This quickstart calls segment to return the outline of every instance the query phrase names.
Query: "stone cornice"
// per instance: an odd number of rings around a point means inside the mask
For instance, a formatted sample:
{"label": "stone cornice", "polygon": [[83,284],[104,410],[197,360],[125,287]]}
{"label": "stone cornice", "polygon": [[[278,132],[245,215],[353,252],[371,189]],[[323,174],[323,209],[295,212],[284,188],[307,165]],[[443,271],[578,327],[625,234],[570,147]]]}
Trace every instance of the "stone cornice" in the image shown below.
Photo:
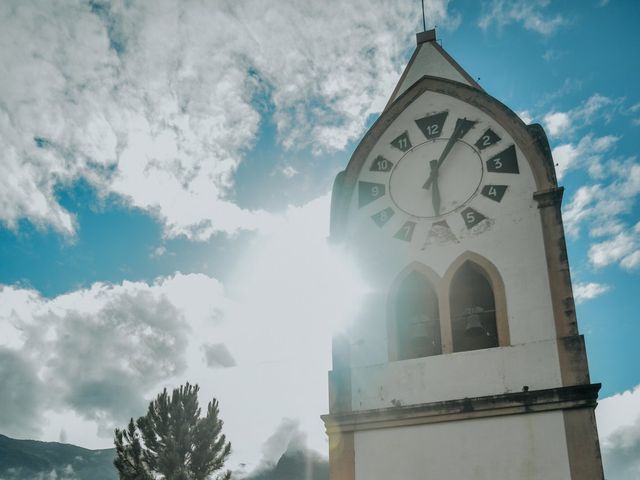
{"label": "stone cornice", "polygon": [[598,383],[520,392],[452,400],[415,405],[323,415],[322,417],[328,433],[348,432],[453,421],[468,419],[581,408],[594,408],[597,403],[597,397],[601,384]]}
{"label": "stone cornice", "polygon": [[546,207],[560,205],[562,201],[564,191],[564,187],[557,187],[546,190],[537,192],[534,193],[533,197],[538,203],[538,208],[544,208]]}

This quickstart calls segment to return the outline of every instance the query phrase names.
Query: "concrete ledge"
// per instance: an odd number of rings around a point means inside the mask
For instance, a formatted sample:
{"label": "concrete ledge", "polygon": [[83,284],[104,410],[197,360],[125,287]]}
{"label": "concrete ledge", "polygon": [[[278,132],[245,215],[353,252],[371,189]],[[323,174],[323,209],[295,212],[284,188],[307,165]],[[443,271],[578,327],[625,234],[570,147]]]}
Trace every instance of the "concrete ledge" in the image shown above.
{"label": "concrete ledge", "polygon": [[581,408],[595,408],[601,383],[562,387],[549,389],[459,399],[407,406],[400,406],[380,409],[324,415],[322,417],[328,434],[343,432],[348,432],[453,421],[478,418]]}
{"label": "concrete ledge", "polygon": [[533,195],[534,200],[538,201],[538,208],[545,208],[551,206],[557,206],[561,205],[564,191],[564,187],[554,187],[549,189],[541,191],[535,192]]}

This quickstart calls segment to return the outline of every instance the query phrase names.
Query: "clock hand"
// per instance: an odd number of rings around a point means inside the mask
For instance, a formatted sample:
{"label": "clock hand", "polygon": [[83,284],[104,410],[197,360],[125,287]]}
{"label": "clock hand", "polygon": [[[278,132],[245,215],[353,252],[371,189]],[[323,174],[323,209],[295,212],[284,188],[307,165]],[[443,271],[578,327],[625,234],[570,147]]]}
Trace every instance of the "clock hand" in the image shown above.
{"label": "clock hand", "polygon": [[437,168],[434,170],[432,169],[429,177],[423,186],[424,189],[429,189],[433,180],[435,171],[437,171],[447,157],[456,142],[460,139],[474,126],[476,122],[465,119],[467,118],[457,119],[453,133],[442,152],[437,162]]}
{"label": "clock hand", "polygon": [[435,216],[439,216],[440,211],[441,201],[438,183],[438,160],[431,160],[430,163],[431,170],[431,174],[430,178],[433,178],[432,185],[433,183],[432,194],[432,202]]}

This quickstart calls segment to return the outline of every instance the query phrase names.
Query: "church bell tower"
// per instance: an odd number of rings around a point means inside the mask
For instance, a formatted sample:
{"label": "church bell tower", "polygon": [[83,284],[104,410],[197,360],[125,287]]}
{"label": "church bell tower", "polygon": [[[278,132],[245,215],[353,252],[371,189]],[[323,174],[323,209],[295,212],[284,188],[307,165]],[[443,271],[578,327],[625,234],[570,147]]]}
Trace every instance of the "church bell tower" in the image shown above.
{"label": "church bell tower", "polygon": [[602,480],[603,474],[594,411],[600,386],[590,382],[583,336],[578,331],[561,215],[562,187],[558,186],[549,144],[541,125],[527,125],[506,106],[485,92],[438,44],[433,30],[417,34],[417,47],[382,114],[360,142],[344,171],[337,175],[332,196],[331,237],[354,255],[371,290],[347,333],[333,339],[333,369],[329,374],[330,413],[323,417],[329,437],[331,480],[512,480]]}

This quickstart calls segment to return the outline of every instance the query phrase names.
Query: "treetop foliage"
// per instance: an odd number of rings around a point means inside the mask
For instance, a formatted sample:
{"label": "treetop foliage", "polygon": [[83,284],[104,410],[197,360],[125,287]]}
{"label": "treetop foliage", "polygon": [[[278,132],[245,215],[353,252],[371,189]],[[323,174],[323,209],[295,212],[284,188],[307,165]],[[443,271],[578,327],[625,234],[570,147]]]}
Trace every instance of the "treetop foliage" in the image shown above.
{"label": "treetop foliage", "polygon": [[[201,409],[198,402],[198,385],[185,384],[176,389],[169,395],[166,388],[150,403],[146,415],[135,420],[131,419],[126,429],[115,429],[116,458],[114,462],[121,480],[206,480],[214,473],[220,471],[231,452],[231,445],[222,432],[223,421],[219,419],[218,401],[214,398],[208,405],[205,417],[201,417]],[[221,480],[230,480],[231,472],[227,471],[217,476]]]}

